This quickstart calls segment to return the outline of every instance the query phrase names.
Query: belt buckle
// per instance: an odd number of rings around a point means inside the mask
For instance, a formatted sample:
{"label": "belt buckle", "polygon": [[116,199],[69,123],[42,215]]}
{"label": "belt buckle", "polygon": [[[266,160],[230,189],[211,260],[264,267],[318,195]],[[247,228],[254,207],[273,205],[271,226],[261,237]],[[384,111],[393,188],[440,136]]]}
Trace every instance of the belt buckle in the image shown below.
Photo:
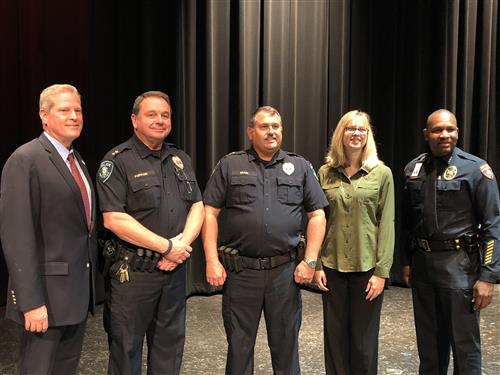
{"label": "belt buckle", "polygon": [[[270,269],[269,268],[270,262],[270,258],[258,258],[259,262],[259,266],[260,270]],[[267,268],[266,266],[267,263]]]}
{"label": "belt buckle", "polygon": [[420,248],[427,252],[431,252],[431,247],[430,249],[429,242],[425,239],[418,239],[418,244]]}

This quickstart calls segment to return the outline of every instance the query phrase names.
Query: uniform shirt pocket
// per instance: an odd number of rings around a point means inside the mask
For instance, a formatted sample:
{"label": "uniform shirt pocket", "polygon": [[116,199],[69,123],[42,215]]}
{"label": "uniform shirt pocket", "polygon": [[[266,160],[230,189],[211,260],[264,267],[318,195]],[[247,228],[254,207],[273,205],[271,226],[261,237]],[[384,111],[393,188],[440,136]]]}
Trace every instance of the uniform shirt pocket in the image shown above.
{"label": "uniform shirt pocket", "polygon": [[361,182],[357,189],[357,195],[360,202],[366,204],[376,207],[378,203],[379,193],[379,186],[374,183],[365,183],[365,184]]}
{"label": "uniform shirt pocket", "polygon": [[249,175],[233,175],[231,177],[230,186],[228,194],[227,201],[228,206],[236,205],[241,204],[247,204],[251,203],[255,201],[257,197],[257,177]]}
{"label": "uniform shirt pocket", "polygon": [[[465,208],[471,204],[467,202],[469,195],[460,193],[461,187],[461,181],[459,180],[445,181],[447,180],[436,180],[436,201],[437,209],[454,209],[457,207]],[[462,202],[463,198],[466,201]]]}
{"label": "uniform shirt pocket", "polygon": [[160,201],[160,182],[153,176],[146,176],[129,181],[131,193],[127,200],[127,209],[132,212],[145,210],[159,207]]}
{"label": "uniform shirt pocket", "polygon": [[196,187],[196,181],[195,177],[189,174],[184,172],[184,170],[177,170],[175,174],[178,187],[181,198],[186,201],[193,201],[194,191]]}
{"label": "uniform shirt pocket", "polygon": [[422,187],[422,181],[418,180],[414,180],[414,181],[411,180],[406,183],[405,189],[408,190],[411,202],[413,206],[423,203],[423,199],[421,191]]}
{"label": "uniform shirt pocket", "polygon": [[336,202],[340,199],[340,188],[341,184],[339,180],[336,182],[330,183],[322,185],[322,188],[331,206],[334,206]]}
{"label": "uniform shirt pocket", "polygon": [[289,204],[301,204],[303,200],[303,189],[302,182],[299,178],[285,177],[277,177],[277,191],[278,201],[282,203]]}

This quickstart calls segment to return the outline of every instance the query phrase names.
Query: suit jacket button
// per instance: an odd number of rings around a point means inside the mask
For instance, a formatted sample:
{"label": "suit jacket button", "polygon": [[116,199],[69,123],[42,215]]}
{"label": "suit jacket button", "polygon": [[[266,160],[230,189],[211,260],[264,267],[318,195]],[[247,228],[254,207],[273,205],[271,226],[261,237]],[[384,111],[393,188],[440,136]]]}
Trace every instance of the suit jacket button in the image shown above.
{"label": "suit jacket button", "polygon": [[88,261],[86,264],[86,268],[90,268],[90,264]]}

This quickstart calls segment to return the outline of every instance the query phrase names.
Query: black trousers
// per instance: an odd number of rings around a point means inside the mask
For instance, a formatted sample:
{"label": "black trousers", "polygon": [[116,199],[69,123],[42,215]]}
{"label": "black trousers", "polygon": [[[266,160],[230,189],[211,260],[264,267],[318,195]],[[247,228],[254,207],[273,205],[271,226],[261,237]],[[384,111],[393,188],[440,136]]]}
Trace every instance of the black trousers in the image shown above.
{"label": "black trousers", "polygon": [[20,374],[54,374],[67,375],[76,374],[83,343],[86,321],[76,325],[55,327],[51,327],[44,333],[34,333],[23,330],[21,334],[21,351]]}
{"label": "black trousers", "polygon": [[291,374],[300,374],[298,351],[298,335],[301,323],[301,314],[302,310],[300,290],[294,281],[293,274],[296,265],[293,261],[270,270],[256,270],[246,269],[238,273],[230,271],[224,287],[222,311],[228,344],[226,374],[241,375],[253,374],[254,366],[254,346],[260,320],[263,311],[266,324],[269,348],[271,353],[273,372],[278,375]]}
{"label": "black trousers", "polygon": [[367,301],[365,291],[368,281],[373,274],[373,269],[366,272],[355,272],[345,273],[324,267],[329,291],[323,294],[324,334],[324,348],[326,373],[342,375],[377,374],[378,358],[378,341],[380,322],[380,316],[383,299],[383,293],[373,301]]}
{"label": "black trousers", "polygon": [[477,277],[479,264],[479,257],[477,253],[469,254],[463,251],[455,251],[435,253],[425,253],[417,250],[412,256],[412,277],[411,281],[418,349],[420,361],[419,373],[427,375],[439,374],[446,375],[448,369],[451,347],[453,351],[454,367],[454,374],[473,375],[481,375],[481,362],[479,312],[472,309],[472,288]]}
{"label": "black trousers", "polygon": [[142,351],[145,335],[148,347],[147,374],[179,374],[181,366],[185,337],[186,297],[185,283],[186,273],[184,264],[179,266],[173,272],[165,272],[157,269],[151,273],[147,272],[130,272],[130,281],[126,283],[121,283],[113,277],[110,281],[110,289],[106,297],[106,310],[104,316],[110,350],[108,373],[117,375],[140,374],[142,366]]}

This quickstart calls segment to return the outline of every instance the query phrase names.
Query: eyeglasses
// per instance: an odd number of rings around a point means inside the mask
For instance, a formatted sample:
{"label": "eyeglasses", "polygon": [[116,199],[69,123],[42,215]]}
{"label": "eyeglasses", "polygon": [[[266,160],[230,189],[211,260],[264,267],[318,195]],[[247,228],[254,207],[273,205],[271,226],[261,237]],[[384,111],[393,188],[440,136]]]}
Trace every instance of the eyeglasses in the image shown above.
{"label": "eyeglasses", "polygon": [[346,127],[345,130],[346,133],[350,134],[354,134],[357,132],[361,135],[365,135],[368,133],[368,129],[363,127]]}

